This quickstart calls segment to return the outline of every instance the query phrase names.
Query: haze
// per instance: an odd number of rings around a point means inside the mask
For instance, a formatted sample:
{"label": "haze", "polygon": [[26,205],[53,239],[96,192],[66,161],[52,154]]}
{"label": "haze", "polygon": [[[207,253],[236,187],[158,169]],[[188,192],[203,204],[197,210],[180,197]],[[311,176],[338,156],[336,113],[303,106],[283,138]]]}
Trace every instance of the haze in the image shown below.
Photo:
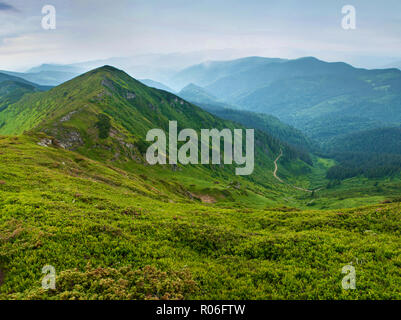
{"label": "haze", "polygon": [[[375,1],[318,1],[228,0],[205,0],[201,1],[175,0],[151,0],[147,1],[131,0],[108,1],[104,0],[69,1],[61,0],[44,1],[9,0],[0,2],[0,69],[23,71],[30,67],[44,63],[66,64],[115,57],[147,56],[151,54],[165,55],[173,53],[186,57],[187,64],[215,59],[229,59],[255,55],[270,57],[293,58],[304,56],[314,56],[327,61],[344,61],[360,67],[383,67],[401,59],[401,2],[397,0]],[[355,6],[357,14],[357,30],[344,30],[341,26],[342,15],[341,10],[346,3]],[[55,30],[45,30],[41,27],[42,7],[46,4],[54,5],[57,11],[57,26]],[[170,59],[170,63],[182,66],[180,58]]]}

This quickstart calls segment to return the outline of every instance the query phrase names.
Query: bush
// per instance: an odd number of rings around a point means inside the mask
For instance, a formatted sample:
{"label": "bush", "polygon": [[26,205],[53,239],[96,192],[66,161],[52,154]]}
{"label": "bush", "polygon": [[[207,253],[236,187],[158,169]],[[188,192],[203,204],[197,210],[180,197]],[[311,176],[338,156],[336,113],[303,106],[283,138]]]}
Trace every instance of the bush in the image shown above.
{"label": "bush", "polygon": [[110,119],[107,115],[103,114],[99,114],[98,117],[98,121],[96,124],[97,129],[98,127],[99,132],[99,136],[101,139],[105,139],[109,137],[109,133],[111,128],[111,124]]}

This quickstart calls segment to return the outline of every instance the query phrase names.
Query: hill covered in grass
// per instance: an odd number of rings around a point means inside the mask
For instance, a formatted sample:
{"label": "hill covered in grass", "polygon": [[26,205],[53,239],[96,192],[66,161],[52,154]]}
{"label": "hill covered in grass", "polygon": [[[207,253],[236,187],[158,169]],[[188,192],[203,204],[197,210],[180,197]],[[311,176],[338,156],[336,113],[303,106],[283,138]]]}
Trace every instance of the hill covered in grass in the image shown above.
{"label": "hill covered in grass", "polygon": [[[227,129],[246,128],[230,121],[223,120],[168,92],[147,87],[124,72],[109,66],[105,66],[91,71],[46,92],[27,95],[0,113],[0,134],[16,135],[26,132],[43,132],[49,136],[51,142],[69,150],[74,150],[93,159],[105,161],[134,162],[144,163],[144,154],[150,144],[144,140],[149,129],[160,128],[168,132],[169,120],[178,121],[178,129],[191,128],[198,132],[205,128]],[[293,161],[299,170],[307,172],[311,168],[301,158],[302,154],[292,147],[265,133],[257,130],[255,134],[255,174],[246,179],[264,186],[276,185],[271,175],[274,157],[282,148],[285,152],[286,158],[283,164],[283,170],[291,170],[289,164]],[[208,168],[210,175],[227,174],[235,179],[233,166],[213,166]]]}
{"label": "hill covered in grass", "polygon": [[[124,170],[119,166],[95,161],[74,152],[55,147],[38,146],[36,136],[3,137],[0,141],[0,298],[5,299],[399,299],[401,283],[400,216],[400,204],[396,202],[353,209],[340,209],[324,211],[279,207],[251,208],[230,203],[219,206],[191,199],[178,192],[180,181],[164,179],[162,174],[154,174],[161,168],[146,168],[138,164],[135,170]],[[57,273],[56,290],[45,291],[41,288],[42,268],[46,265],[54,265]],[[356,290],[343,290],[341,286],[343,266],[353,264],[356,269]],[[232,193],[241,191],[232,187]]]}

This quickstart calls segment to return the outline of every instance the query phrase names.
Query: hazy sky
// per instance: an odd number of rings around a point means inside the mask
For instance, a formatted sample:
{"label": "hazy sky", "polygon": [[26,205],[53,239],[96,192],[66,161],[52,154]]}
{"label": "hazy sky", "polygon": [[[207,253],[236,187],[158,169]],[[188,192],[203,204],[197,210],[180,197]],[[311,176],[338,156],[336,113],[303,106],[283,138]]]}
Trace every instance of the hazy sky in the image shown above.
{"label": "hazy sky", "polygon": [[[195,0],[44,0],[0,0],[0,69],[16,70],[43,63],[68,63],[112,57],[129,56],[140,54],[205,51],[212,54],[218,50],[229,49],[221,52],[229,52],[228,59],[233,56],[261,55],[271,57],[294,58],[304,56],[312,56],[331,61],[345,61],[361,66],[382,66],[394,60],[401,60],[401,0],[395,0]],[[345,30],[341,27],[342,7],[348,4],[355,6],[357,22],[356,30]],[[56,30],[44,30],[41,25],[43,5],[53,5],[56,9]]]}

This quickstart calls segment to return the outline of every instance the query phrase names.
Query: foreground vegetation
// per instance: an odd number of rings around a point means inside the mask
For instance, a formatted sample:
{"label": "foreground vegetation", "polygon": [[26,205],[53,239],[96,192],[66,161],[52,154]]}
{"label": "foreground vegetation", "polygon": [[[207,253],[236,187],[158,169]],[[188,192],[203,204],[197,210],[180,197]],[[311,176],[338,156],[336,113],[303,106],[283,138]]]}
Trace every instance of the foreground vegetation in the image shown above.
{"label": "foreground vegetation", "polygon": [[[181,183],[167,180],[170,170],[153,176],[151,168],[146,171],[120,168],[116,164],[99,162],[60,148],[38,146],[34,137],[0,137],[0,298],[5,299],[388,299],[401,298],[400,203],[394,199],[392,203],[366,206],[357,209],[307,210],[285,207],[273,207],[274,203],[252,208],[230,201],[203,203],[195,197],[188,197]],[[42,268],[46,265],[54,265],[57,275],[56,290],[45,291],[41,288]],[[342,267],[351,263],[356,267],[356,290],[342,290]],[[244,199],[257,196],[243,194],[243,190],[228,189],[232,197]]]}

